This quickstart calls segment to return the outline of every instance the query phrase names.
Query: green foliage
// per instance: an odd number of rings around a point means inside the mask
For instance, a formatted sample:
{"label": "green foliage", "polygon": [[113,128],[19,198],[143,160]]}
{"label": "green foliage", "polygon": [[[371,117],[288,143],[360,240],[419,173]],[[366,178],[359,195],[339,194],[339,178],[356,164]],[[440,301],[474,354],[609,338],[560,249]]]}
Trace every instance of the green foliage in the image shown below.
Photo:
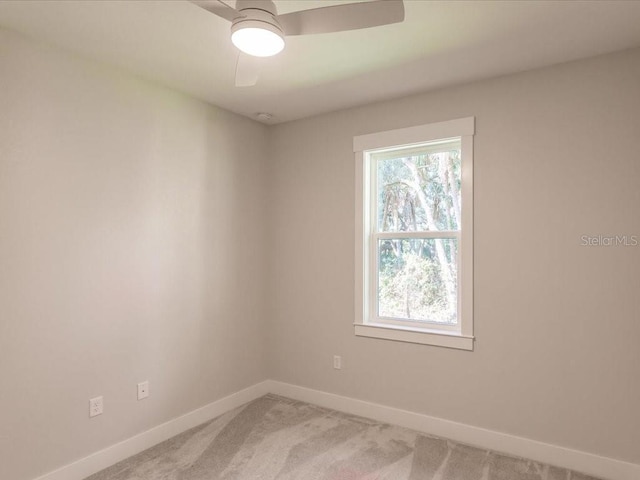
{"label": "green foliage", "polygon": [[[443,239],[407,240],[386,240],[381,242],[379,262],[380,273],[379,282],[379,316],[420,320],[442,323],[451,323],[455,321],[455,306],[449,304],[440,264],[435,253],[435,242],[442,242],[449,261],[454,263],[456,258],[455,239]],[[445,267],[452,268],[450,263]]]}

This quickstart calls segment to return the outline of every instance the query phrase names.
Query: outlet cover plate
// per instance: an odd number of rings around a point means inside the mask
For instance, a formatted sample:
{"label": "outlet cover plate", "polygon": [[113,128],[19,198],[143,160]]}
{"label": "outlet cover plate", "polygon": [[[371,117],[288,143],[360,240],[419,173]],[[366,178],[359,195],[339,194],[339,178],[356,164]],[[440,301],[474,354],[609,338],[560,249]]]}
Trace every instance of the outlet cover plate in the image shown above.
{"label": "outlet cover plate", "polygon": [[338,370],[342,368],[342,360],[341,356],[337,355],[334,355],[333,359],[333,363],[334,369],[338,369]]}
{"label": "outlet cover plate", "polygon": [[145,382],[138,383],[137,386],[137,396],[138,400],[141,400],[148,397],[149,395],[149,381],[143,381]]}
{"label": "outlet cover plate", "polygon": [[100,397],[96,397],[89,400],[89,415],[90,417],[94,417],[102,414],[103,412],[103,396],[98,396]]}

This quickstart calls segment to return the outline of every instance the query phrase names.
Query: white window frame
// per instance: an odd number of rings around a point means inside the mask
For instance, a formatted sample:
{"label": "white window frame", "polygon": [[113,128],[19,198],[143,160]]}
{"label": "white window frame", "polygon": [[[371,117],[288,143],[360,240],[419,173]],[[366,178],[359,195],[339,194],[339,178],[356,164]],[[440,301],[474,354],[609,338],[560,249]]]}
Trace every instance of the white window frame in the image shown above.
{"label": "white window frame", "polygon": [[[474,343],[473,326],[473,136],[475,132],[475,116],[453,120],[357,136],[353,140],[356,165],[356,197],[355,284],[356,302],[354,327],[356,336],[369,337],[467,350],[473,350]],[[387,149],[400,148],[454,138],[461,138],[461,227],[459,232],[412,233],[408,232],[390,234],[374,232],[373,226],[376,213],[371,192],[375,186],[375,179],[371,172],[369,152]],[[395,238],[416,236],[423,238],[431,236],[437,238],[458,238],[458,321],[456,327],[407,321],[381,321],[374,316],[372,304],[376,299],[377,250],[374,240],[390,235]]]}

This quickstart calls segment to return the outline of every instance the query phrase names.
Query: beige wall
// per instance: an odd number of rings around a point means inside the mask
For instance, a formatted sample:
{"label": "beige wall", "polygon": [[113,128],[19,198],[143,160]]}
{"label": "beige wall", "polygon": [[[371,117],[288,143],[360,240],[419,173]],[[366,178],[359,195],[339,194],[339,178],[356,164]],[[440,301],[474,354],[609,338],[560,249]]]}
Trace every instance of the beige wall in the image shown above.
{"label": "beige wall", "polygon": [[[581,235],[640,235],[640,50],[636,50],[315,117],[274,127],[271,132],[272,149],[270,180],[272,236],[271,241],[270,291],[272,323],[269,332],[271,378],[633,462],[640,463],[640,376],[638,368],[640,361],[640,247],[581,247]],[[354,337],[354,163],[351,139],[355,135],[475,115],[475,303],[476,349],[472,352]],[[343,355],[343,371],[332,370],[332,354]]]}
{"label": "beige wall", "polygon": [[[264,230],[264,178],[267,127],[117,71],[27,41],[5,30],[0,35],[0,479],[26,480],[80,458],[266,378],[264,363],[264,312],[263,277],[266,253],[259,234]],[[104,395],[105,415],[88,420],[88,398]],[[136,382],[150,380],[150,399],[136,402]]]}

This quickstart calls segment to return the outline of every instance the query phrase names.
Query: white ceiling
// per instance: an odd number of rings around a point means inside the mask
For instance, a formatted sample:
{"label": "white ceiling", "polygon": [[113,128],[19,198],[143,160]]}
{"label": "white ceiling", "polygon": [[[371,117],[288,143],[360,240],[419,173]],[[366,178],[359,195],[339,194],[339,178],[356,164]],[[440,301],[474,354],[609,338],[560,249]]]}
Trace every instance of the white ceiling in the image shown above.
{"label": "white ceiling", "polygon": [[[255,118],[256,112],[269,112],[275,116],[273,122],[287,121],[324,112],[450,85],[534,68],[633,47],[640,46],[640,1],[447,1],[405,0],[406,18],[404,23],[357,31],[287,38],[285,50],[279,55],[265,60],[258,86],[238,89],[233,85],[237,52],[230,42],[230,23],[186,1],[181,0],[145,1],[46,1],[0,1],[0,25],[120,67],[238,113]],[[275,0],[279,14],[343,2],[327,0]]]}

